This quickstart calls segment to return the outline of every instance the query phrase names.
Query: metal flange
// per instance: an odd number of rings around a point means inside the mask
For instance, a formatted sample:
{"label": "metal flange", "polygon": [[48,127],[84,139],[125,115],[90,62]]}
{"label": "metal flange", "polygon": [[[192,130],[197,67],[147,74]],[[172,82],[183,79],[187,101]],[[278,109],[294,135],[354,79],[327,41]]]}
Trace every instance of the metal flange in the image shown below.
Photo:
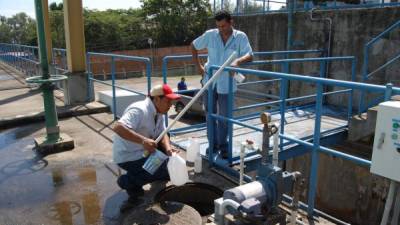
{"label": "metal flange", "polygon": [[66,80],[68,77],[64,75],[52,75],[47,79],[43,79],[43,77],[41,76],[35,76],[27,78],[26,77],[26,82],[29,83],[37,83],[41,84],[48,83],[53,83],[58,82],[64,80]]}

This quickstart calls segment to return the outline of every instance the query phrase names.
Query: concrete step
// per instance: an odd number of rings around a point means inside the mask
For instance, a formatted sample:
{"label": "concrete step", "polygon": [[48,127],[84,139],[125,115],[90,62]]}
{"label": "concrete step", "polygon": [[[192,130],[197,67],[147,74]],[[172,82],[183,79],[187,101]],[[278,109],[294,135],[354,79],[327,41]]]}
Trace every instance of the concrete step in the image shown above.
{"label": "concrete step", "polygon": [[[99,102],[90,102],[85,104],[73,105],[57,107],[57,114],[59,119],[63,118],[67,118],[76,116],[94,114],[99,113],[110,112],[110,107]],[[40,112],[34,112],[24,115],[20,115],[8,117],[0,117],[0,129],[4,129],[36,122],[41,122],[45,120],[44,112],[42,111]]]}
{"label": "concrete step", "polygon": [[[360,115],[354,115],[350,121],[349,127],[349,131],[348,140],[351,141],[357,141],[363,139],[365,139],[373,135],[375,130],[377,115],[378,106],[374,106],[374,107],[369,108],[367,112]],[[396,101],[400,101],[400,95],[394,95],[396,96],[392,96],[391,100]]]}

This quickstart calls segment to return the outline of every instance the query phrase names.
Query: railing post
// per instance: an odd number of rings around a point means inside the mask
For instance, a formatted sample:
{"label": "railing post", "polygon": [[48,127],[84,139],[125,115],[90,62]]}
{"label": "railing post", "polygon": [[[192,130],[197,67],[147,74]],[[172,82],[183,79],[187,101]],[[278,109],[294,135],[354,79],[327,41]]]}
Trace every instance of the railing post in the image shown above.
{"label": "railing post", "polygon": [[315,114],[315,120],[313,140],[313,144],[311,156],[311,165],[310,176],[308,196],[308,207],[307,211],[310,218],[313,214],[315,203],[315,199],[317,183],[318,168],[318,164],[319,158],[318,150],[320,146],[320,133],[321,123],[322,109],[323,85],[319,83],[317,85],[317,90]]}
{"label": "railing post", "polygon": [[[362,72],[362,82],[365,83],[367,79],[368,70],[369,56],[369,46],[368,43],[365,47],[364,45],[364,54]],[[364,101],[365,95],[365,90],[361,91],[359,104],[358,113],[360,116],[363,111],[364,111],[365,99]]]}
{"label": "railing post", "polygon": [[[320,78],[327,78],[326,69],[326,63],[328,63],[324,60],[321,60],[320,63]],[[322,103],[323,104],[324,104],[326,97],[323,96]],[[327,90],[323,90],[324,93]]]}
{"label": "railing post", "polygon": [[[348,117],[348,123],[349,123],[353,114],[353,103],[354,91],[355,90],[351,89],[348,98],[348,114],[347,119]],[[356,67],[357,61],[355,57],[351,60],[351,81],[355,82],[356,72]]]}
{"label": "railing post", "polygon": [[115,79],[115,63],[114,56],[111,56],[111,69],[112,85],[112,100],[114,115],[114,120],[118,119],[117,118],[117,111],[116,100],[116,96]]}
{"label": "railing post", "polygon": [[148,95],[150,94],[151,86],[151,76],[152,70],[150,61],[146,61],[146,68],[147,84],[147,89]]}
{"label": "railing post", "polygon": [[387,83],[389,84],[386,84],[385,96],[384,97],[385,101],[387,101],[391,100],[393,85],[392,83]]}
{"label": "railing post", "polygon": [[[214,118],[211,116],[213,112],[213,106],[214,102],[213,95],[213,84],[212,84],[208,86],[207,97],[207,122],[206,120],[207,128],[207,135],[209,143],[208,152],[209,165],[212,167],[214,163],[213,159],[214,145],[214,135],[215,127]],[[210,77],[213,72],[213,71],[210,67],[207,74],[208,78],[210,78]]]}
{"label": "railing post", "polygon": [[167,84],[167,65],[168,61],[167,63],[168,58],[164,57],[162,61],[162,71],[163,83],[166,84]]}
{"label": "railing post", "polygon": [[89,87],[87,93],[87,97],[89,101],[94,100],[95,97],[91,95],[94,93],[94,84],[92,80],[91,66],[91,61],[90,63],[91,56],[90,58],[90,53],[86,53],[87,72],[88,83]]}
{"label": "railing post", "polygon": [[[233,107],[234,103],[233,94],[233,77],[229,75],[229,83],[228,102],[227,117],[230,119],[232,119],[233,115]],[[232,163],[233,155],[233,123],[230,121],[226,121],[228,126],[228,160],[230,164]]]}
{"label": "railing post", "polygon": [[[282,80],[281,78],[280,91],[280,101],[281,99],[280,106],[280,132],[283,136],[284,134],[285,120],[286,102],[287,95],[288,91],[288,80],[283,78]],[[283,142],[284,140],[281,136],[280,139],[280,143],[281,143],[280,147],[280,151],[283,151]]]}

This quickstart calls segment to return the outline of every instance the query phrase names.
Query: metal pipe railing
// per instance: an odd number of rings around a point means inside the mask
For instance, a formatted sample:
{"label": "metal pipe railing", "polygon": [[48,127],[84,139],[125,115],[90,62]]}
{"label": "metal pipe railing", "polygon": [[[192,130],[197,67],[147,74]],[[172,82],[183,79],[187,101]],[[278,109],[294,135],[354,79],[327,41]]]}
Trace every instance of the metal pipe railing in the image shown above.
{"label": "metal pipe railing", "polygon": [[[227,67],[224,71],[233,72],[238,72],[243,74],[254,75],[265,78],[274,79],[281,79],[284,81],[299,81],[313,83],[317,85],[316,101],[315,108],[315,119],[313,139],[313,143],[308,143],[298,138],[289,138],[289,140],[311,147],[312,150],[309,192],[308,195],[308,211],[309,215],[313,215],[317,181],[318,157],[318,152],[323,152],[355,162],[361,165],[370,165],[370,161],[334,150],[328,148],[320,145],[322,114],[323,101],[324,91],[323,93],[324,86],[335,86],[344,88],[348,88],[352,90],[361,90],[384,93],[386,100],[390,99],[390,96],[395,93],[400,93],[400,87],[394,87],[390,84],[385,86],[368,84],[351,81],[345,81],[330,79],[326,79],[319,77],[310,77],[294,74],[246,69],[241,68]],[[241,122],[231,118],[222,116],[208,111],[207,114],[207,127],[211,137],[214,135],[213,120],[223,120],[228,121],[230,125],[235,124],[261,132],[261,128]],[[213,165],[213,139],[210,139],[209,152],[209,156],[210,164]],[[214,104],[214,100],[209,94],[208,103],[210,108]],[[280,133],[281,144],[286,137],[283,129]],[[284,116],[281,116],[280,123],[283,128],[285,122]],[[232,149],[230,149],[229,159],[230,163],[232,160]],[[219,66],[211,66],[210,70],[221,68]],[[282,95],[281,103],[286,101],[285,95]],[[350,90],[341,90],[340,93],[347,92]],[[232,95],[232,89],[231,86],[229,94]],[[281,86],[281,90],[286,88],[285,86]],[[281,146],[281,152],[283,149],[282,144]],[[229,137],[233,137],[231,133]],[[281,108],[281,113],[282,115],[282,106]]]}
{"label": "metal pipe railing", "polygon": [[[98,82],[102,84],[109,85],[112,87],[113,111],[114,120],[118,119],[117,118],[117,113],[116,92],[116,88],[147,96],[150,92],[151,88],[151,60],[146,57],[132,56],[115,54],[103,53],[88,52],[87,57],[88,63],[87,61],[88,80],[92,83],[90,83],[89,87],[94,88],[92,82]],[[147,94],[145,94],[126,88],[116,85],[116,76],[115,78],[116,70],[116,59],[122,59],[130,61],[140,62],[144,63],[146,67],[147,87]],[[100,80],[93,78],[90,61],[93,56],[104,57],[110,58],[111,68],[111,86],[109,83],[100,81]],[[92,92],[88,90],[88,99],[92,99],[92,96],[90,96]]]}

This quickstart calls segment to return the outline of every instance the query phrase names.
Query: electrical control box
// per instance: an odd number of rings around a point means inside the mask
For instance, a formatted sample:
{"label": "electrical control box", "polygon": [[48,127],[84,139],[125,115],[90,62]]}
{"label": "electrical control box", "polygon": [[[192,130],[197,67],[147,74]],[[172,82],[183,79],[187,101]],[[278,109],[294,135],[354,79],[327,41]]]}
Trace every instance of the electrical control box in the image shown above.
{"label": "electrical control box", "polygon": [[378,112],[376,124],[372,158],[372,163],[370,171],[375,174],[400,182],[400,101],[388,101],[383,103],[379,104],[378,108]]}

